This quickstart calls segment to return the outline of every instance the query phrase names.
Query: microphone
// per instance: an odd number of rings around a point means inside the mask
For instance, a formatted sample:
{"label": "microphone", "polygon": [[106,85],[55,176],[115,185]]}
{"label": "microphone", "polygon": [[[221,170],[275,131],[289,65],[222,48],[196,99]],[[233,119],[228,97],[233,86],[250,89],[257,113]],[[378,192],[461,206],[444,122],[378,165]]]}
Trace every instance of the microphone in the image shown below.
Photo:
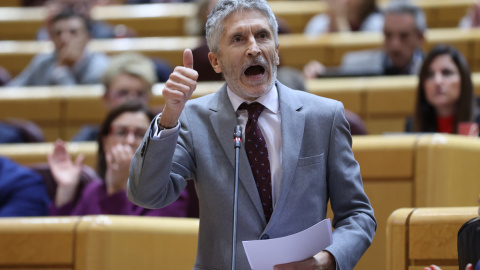
{"label": "microphone", "polygon": [[237,125],[234,130],[234,134],[233,135],[234,139],[235,159],[235,165],[234,188],[234,213],[233,218],[232,251],[232,258],[231,262],[232,270],[235,270],[236,260],[236,252],[237,232],[238,200],[238,189],[239,167],[239,156],[241,144],[242,132],[241,126]]}
{"label": "microphone", "polygon": [[241,146],[242,130],[240,125],[237,125],[234,130],[234,135],[233,133],[234,139],[234,147],[236,148],[240,148]]}

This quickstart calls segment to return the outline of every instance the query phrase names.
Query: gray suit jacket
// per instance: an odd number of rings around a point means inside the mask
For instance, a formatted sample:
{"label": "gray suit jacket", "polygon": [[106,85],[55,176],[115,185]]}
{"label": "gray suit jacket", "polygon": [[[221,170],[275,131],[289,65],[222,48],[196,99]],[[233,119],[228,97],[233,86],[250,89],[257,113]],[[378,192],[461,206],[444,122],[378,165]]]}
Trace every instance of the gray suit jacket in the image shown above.
{"label": "gray suit jacket", "polygon": [[109,63],[109,57],[102,53],[92,53],[85,51],[81,59],[75,64],[73,68],[65,68],[64,72],[58,73],[54,72],[57,65],[56,53],[37,54],[26,68],[16,77],[8,83],[8,86],[39,86],[58,85],[97,84],[101,83],[101,78]]}
{"label": "gray suit jacket", "polygon": [[[335,215],[333,222],[333,244],[326,249],[333,254],[342,270],[352,269],[371,243],[376,229],[376,223],[371,205],[363,189],[359,166],[353,156],[348,124],[344,116],[343,105],[339,102],[288,88],[277,81],[280,106],[283,148],[282,163],[283,176],[280,194],[270,221],[266,222],[247,156],[243,147],[240,155],[239,206],[237,248],[237,269],[250,269],[242,244],[243,240],[249,240],[281,237],[304,230],[325,218],[329,198]],[[200,203],[200,226],[197,256],[194,269],[230,269],[232,235],[234,163],[233,132],[238,120],[227,94],[225,85],[217,93],[188,101],[180,118],[181,130],[173,135],[158,140],[150,139],[149,131],[135,154],[130,167],[130,178],[128,182],[128,196],[134,203],[147,208],[163,207],[174,201],[185,187],[187,178],[194,180]]]}

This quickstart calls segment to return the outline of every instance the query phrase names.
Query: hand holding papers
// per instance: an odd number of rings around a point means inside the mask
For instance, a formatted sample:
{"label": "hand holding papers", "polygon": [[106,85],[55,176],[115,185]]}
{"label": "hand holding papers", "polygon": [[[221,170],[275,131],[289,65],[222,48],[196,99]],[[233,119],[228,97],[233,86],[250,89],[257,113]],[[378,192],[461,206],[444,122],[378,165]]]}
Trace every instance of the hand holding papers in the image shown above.
{"label": "hand holding papers", "polygon": [[275,239],[263,240],[243,241],[244,248],[251,268],[254,270],[271,270],[275,265],[298,261],[301,261],[313,256],[332,244],[332,232],[330,219],[326,219],[308,228],[295,234]]}

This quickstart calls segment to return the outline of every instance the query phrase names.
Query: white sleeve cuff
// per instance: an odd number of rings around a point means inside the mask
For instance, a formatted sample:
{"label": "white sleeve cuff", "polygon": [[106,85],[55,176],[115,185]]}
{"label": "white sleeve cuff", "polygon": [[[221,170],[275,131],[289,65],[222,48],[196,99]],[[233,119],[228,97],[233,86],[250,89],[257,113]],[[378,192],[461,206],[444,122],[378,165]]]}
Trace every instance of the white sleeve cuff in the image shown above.
{"label": "white sleeve cuff", "polygon": [[151,139],[158,140],[169,136],[175,133],[179,130],[180,126],[180,124],[178,121],[177,123],[175,126],[175,127],[167,129],[159,129],[158,125],[158,121],[161,115],[160,113],[154,120],[154,124],[152,128],[152,134]]}

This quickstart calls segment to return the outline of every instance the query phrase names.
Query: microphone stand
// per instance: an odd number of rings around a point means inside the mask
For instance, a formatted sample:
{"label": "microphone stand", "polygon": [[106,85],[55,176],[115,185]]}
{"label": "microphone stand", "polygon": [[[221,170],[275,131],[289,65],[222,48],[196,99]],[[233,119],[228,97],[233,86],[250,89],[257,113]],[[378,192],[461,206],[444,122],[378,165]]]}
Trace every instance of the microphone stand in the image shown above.
{"label": "microphone stand", "polygon": [[237,232],[238,200],[238,189],[239,167],[239,156],[241,144],[242,132],[241,126],[237,125],[234,130],[234,137],[235,159],[235,168],[234,191],[234,207],[233,226],[233,230],[232,253],[232,270],[235,270],[236,260],[236,248],[237,236]]}

